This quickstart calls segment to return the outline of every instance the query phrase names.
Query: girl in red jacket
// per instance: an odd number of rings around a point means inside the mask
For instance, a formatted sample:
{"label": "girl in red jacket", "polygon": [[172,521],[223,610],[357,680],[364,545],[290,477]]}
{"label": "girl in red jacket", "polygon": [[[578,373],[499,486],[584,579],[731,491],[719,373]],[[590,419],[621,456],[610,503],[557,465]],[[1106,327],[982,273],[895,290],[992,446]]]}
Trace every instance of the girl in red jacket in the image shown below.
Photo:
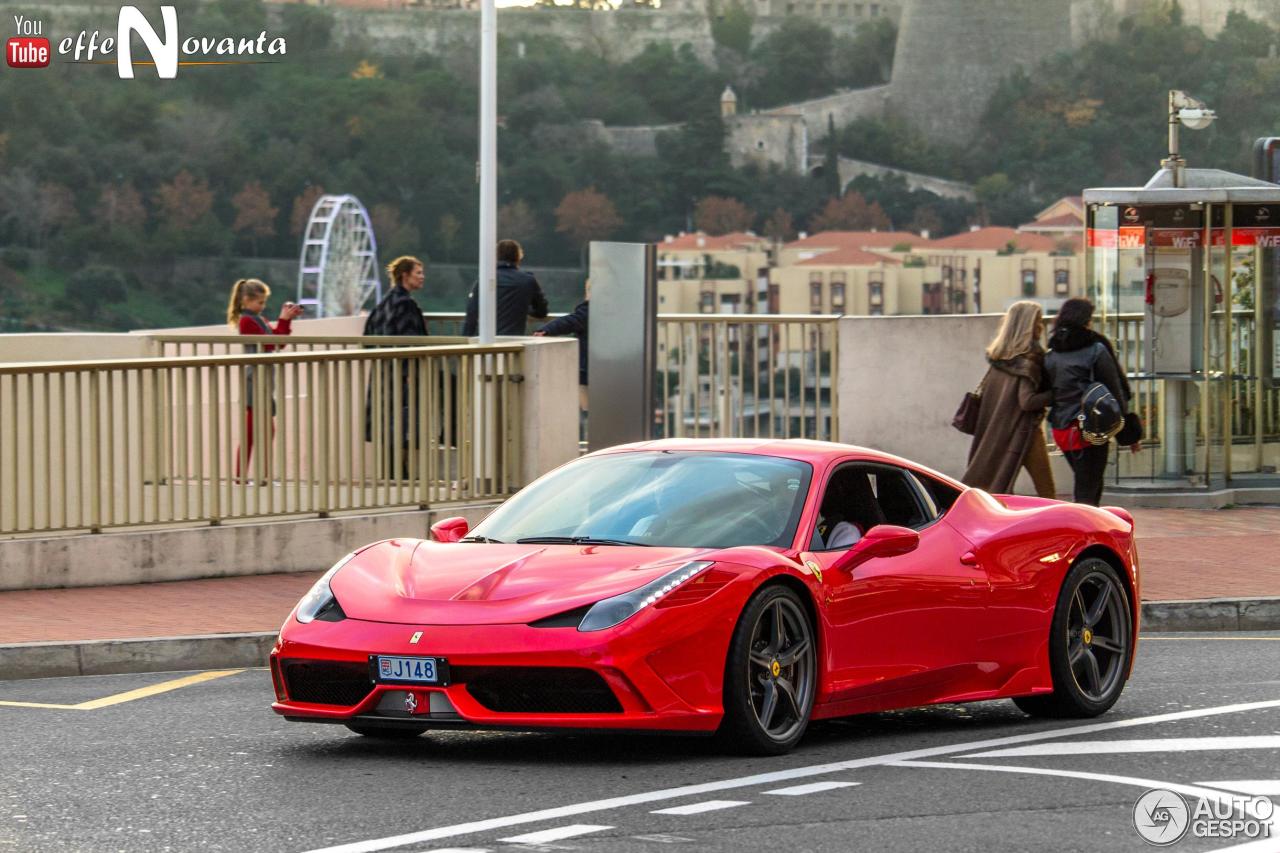
{"label": "girl in red jacket", "polygon": [[[303,313],[303,308],[291,302],[285,302],[274,327],[261,316],[270,295],[270,288],[262,281],[255,279],[240,279],[233,286],[228,306],[227,317],[228,324],[237,328],[239,335],[289,335],[291,331],[291,321]],[[255,398],[254,375],[266,376],[266,394],[269,400],[272,395],[271,375],[270,368],[251,368],[246,368],[245,393],[245,450],[243,463],[247,469],[253,448],[253,402]],[[236,448],[235,475],[239,479],[242,465],[239,446]],[[268,344],[263,346],[263,352],[273,352],[277,347]],[[256,353],[259,348],[255,345],[248,345],[245,352]],[[274,400],[271,409],[274,413]],[[275,427],[272,421],[272,434]]]}

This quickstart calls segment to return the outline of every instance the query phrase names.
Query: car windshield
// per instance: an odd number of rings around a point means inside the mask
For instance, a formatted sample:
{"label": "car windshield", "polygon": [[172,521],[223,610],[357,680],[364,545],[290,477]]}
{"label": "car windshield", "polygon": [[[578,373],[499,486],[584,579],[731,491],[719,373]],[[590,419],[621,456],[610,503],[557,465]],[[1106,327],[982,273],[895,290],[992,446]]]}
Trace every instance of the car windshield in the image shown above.
{"label": "car windshield", "polygon": [[812,475],[811,465],[799,461],[751,454],[677,451],[639,451],[585,458],[554,471],[518,493],[477,526],[468,538],[510,543],[529,540],[684,547],[724,548],[743,545],[791,546]]}

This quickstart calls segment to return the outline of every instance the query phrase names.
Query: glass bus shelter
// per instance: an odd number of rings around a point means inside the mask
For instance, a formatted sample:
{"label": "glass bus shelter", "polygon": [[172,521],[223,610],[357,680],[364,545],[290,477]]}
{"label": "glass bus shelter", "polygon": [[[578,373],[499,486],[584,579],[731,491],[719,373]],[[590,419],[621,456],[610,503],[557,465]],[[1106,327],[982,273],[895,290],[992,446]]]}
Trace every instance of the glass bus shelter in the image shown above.
{"label": "glass bus shelter", "polygon": [[1213,169],[1184,169],[1182,187],[1175,187],[1171,171],[1162,168],[1145,187],[1086,189],[1086,284],[1096,308],[1094,327],[1113,339],[1134,394],[1133,408],[1142,415],[1148,436],[1140,453],[1114,452],[1106,487],[1119,492],[1178,492],[1249,488],[1280,488],[1280,332],[1280,287],[1280,185]]}

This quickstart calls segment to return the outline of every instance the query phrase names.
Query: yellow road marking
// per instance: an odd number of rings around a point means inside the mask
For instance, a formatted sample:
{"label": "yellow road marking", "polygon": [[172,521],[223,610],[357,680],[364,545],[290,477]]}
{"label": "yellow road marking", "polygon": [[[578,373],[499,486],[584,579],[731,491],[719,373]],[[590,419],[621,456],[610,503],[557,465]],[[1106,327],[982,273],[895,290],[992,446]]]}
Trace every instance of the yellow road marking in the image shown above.
{"label": "yellow road marking", "polygon": [[93,700],[71,705],[12,701],[0,701],[0,706],[10,707],[89,711],[95,710],[152,696],[243,672],[243,668],[235,670],[213,671],[204,672]]}

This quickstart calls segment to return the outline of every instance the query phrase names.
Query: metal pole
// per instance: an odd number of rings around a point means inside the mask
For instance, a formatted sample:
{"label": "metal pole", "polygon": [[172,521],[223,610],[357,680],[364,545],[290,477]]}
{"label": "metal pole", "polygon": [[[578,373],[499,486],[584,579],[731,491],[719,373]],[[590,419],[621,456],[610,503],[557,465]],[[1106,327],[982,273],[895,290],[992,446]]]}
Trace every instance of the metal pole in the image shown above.
{"label": "metal pole", "polygon": [[481,0],[480,143],[478,170],[480,187],[478,302],[479,313],[478,322],[479,342],[483,344],[491,343],[495,340],[496,276],[496,174],[497,164],[496,147],[497,113],[496,58],[497,24],[496,0]]}

